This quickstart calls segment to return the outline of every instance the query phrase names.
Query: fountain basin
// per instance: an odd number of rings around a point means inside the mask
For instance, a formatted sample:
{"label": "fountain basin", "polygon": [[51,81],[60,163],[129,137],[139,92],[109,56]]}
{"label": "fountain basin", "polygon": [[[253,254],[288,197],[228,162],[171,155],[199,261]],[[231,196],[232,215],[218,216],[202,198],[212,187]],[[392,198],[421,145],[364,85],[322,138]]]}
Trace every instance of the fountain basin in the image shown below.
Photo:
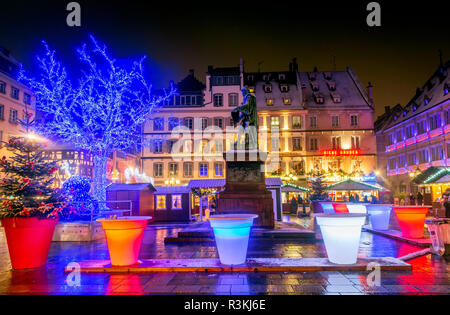
{"label": "fountain basin", "polygon": [[258,215],[244,214],[233,214],[229,215],[219,215],[211,217],[209,219],[210,224],[213,229],[221,263],[224,265],[240,265],[245,264],[247,258],[247,254],[250,232],[254,222],[254,219],[258,218]]}
{"label": "fountain basin", "polygon": [[123,217],[116,219],[100,219],[97,221],[101,223],[106,236],[112,266],[131,266],[137,264],[141,247],[144,232],[148,222],[153,217]]}
{"label": "fountain basin", "polygon": [[314,215],[321,229],[329,261],[332,263],[342,265],[349,265],[356,264],[361,235],[361,231],[367,217],[367,215],[363,214],[338,213],[334,214],[318,214]]}
{"label": "fountain basin", "polygon": [[384,204],[370,204],[372,205],[367,205],[367,212],[370,216],[369,218],[373,229],[378,230],[388,230],[389,228],[390,218],[393,206],[394,205]]}
{"label": "fountain basin", "polygon": [[407,238],[418,239],[423,238],[425,219],[430,207],[426,206],[394,206],[393,209],[397,217],[403,237]]}

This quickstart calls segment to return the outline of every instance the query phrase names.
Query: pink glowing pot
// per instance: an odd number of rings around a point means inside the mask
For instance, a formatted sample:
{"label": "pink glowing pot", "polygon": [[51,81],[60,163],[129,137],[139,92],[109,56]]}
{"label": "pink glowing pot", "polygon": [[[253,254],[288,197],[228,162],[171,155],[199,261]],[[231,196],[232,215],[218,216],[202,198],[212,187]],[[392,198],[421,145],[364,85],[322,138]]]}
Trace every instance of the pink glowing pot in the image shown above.
{"label": "pink glowing pot", "polygon": [[149,220],[151,220],[151,217],[123,217],[116,219],[99,219],[105,232],[112,266],[129,266],[137,264],[144,232]]}
{"label": "pink glowing pot", "polygon": [[430,207],[426,206],[394,206],[393,209],[397,217],[403,237],[407,238],[418,239],[423,238],[425,219]]}

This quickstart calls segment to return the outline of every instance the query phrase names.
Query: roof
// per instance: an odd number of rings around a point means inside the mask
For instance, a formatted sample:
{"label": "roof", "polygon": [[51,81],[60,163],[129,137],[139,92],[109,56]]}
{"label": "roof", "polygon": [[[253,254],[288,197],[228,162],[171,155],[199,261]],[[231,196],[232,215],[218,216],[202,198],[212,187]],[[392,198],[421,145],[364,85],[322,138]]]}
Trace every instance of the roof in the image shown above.
{"label": "roof", "polygon": [[[189,189],[198,188],[218,188],[225,187],[226,185],[226,180],[224,179],[202,179],[198,180],[191,180],[188,185]],[[270,187],[276,186],[280,186],[280,188],[283,184],[282,180],[279,178],[266,178],[266,185]]]}
{"label": "roof", "polygon": [[176,84],[176,88],[177,92],[198,92],[201,94],[206,87],[203,83],[196,78],[193,73],[191,73],[183,79],[183,80]]}
{"label": "roof", "polygon": [[438,67],[438,68],[426,82],[423,87],[416,90],[416,93],[406,106],[402,107],[402,112],[392,115],[392,119],[386,122],[384,129],[389,129],[398,125],[430,109],[441,104],[446,101],[450,100],[450,92],[445,96],[444,89],[450,87],[450,79],[449,75],[450,71],[450,60]]}
{"label": "roof", "polygon": [[338,191],[368,191],[379,190],[383,190],[383,188],[382,187],[378,185],[374,185],[362,182],[355,181],[350,179],[343,181],[331,185],[327,187],[327,190]]}
{"label": "roof", "polygon": [[291,184],[286,184],[282,186],[282,192],[292,192],[296,193],[297,192],[307,192],[311,191],[307,188]]}
{"label": "roof", "polygon": [[156,189],[156,194],[186,194],[190,193],[190,188],[187,186],[176,186],[172,187],[155,187]]}
{"label": "roof", "polygon": [[109,191],[140,191],[149,190],[153,192],[157,191],[156,190],[154,186],[153,188],[153,185],[149,183],[141,183],[137,184],[112,184],[108,186],[106,190]]}
{"label": "roof", "polygon": [[209,66],[208,70],[208,74],[210,74],[212,76],[217,76],[236,75],[240,75],[240,67],[230,67],[218,68],[214,68],[211,66]]}
{"label": "roof", "polygon": [[444,181],[449,182],[450,169],[449,169],[445,167],[429,167],[414,178],[412,180],[413,183],[420,185],[425,185],[440,182],[438,183],[443,183]]}

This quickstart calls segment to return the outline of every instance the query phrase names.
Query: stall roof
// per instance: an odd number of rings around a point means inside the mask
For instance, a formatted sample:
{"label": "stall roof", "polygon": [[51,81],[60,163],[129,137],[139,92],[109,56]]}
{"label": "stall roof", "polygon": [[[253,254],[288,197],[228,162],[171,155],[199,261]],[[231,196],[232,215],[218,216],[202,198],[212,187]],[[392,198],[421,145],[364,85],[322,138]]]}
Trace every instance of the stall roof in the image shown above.
{"label": "stall roof", "polygon": [[378,185],[374,185],[362,182],[355,181],[350,179],[343,181],[331,185],[327,187],[327,190],[336,191],[364,191],[383,190],[383,188],[382,187]]}
{"label": "stall roof", "polygon": [[[200,188],[218,188],[225,187],[226,185],[226,180],[224,179],[202,179],[198,180],[191,180],[188,185],[189,189]],[[266,178],[266,185],[270,187],[272,187],[276,186],[280,187],[284,184],[280,178]]]}
{"label": "stall roof", "polygon": [[415,177],[412,181],[414,183],[420,185],[424,185],[436,183],[440,183],[449,182],[448,174],[449,175],[450,174],[450,170],[448,168],[444,167],[429,167],[429,168],[425,170]]}
{"label": "stall roof", "polygon": [[140,191],[147,190],[147,189],[153,192],[157,191],[156,190],[154,186],[152,184],[148,183],[141,183],[137,184],[112,184],[108,186],[106,190],[109,191]]}
{"label": "stall roof", "polygon": [[307,192],[311,191],[307,188],[291,184],[286,184],[282,186],[282,192],[290,192],[295,193],[303,192]]}
{"label": "stall roof", "polygon": [[176,186],[172,187],[155,187],[156,189],[156,194],[179,194],[190,193],[190,188],[187,186]]}

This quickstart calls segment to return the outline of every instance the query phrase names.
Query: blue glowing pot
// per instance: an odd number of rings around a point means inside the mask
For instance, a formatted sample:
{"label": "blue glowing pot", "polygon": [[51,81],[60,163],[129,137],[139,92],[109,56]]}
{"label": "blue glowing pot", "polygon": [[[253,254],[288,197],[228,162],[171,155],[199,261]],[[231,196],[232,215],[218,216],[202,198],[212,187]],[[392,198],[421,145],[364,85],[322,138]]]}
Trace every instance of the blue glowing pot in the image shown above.
{"label": "blue glowing pot", "polygon": [[219,253],[220,260],[223,265],[238,265],[245,264],[247,256],[248,245],[250,233],[254,220],[259,216],[255,215],[243,214],[234,214],[232,215],[219,215],[211,217],[209,219],[212,229],[213,227],[217,248]]}
{"label": "blue glowing pot", "polygon": [[334,207],[333,206],[333,202],[319,202],[320,206],[322,207],[323,213],[328,213],[326,214],[335,213]]}
{"label": "blue glowing pot", "polygon": [[370,216],[370,221],[373,229],[378,230],[388,230],[390,221],[391,214],[393,207],[392,205],[384,204],[374,204],[372,205],[367,205],[367,211]]}

